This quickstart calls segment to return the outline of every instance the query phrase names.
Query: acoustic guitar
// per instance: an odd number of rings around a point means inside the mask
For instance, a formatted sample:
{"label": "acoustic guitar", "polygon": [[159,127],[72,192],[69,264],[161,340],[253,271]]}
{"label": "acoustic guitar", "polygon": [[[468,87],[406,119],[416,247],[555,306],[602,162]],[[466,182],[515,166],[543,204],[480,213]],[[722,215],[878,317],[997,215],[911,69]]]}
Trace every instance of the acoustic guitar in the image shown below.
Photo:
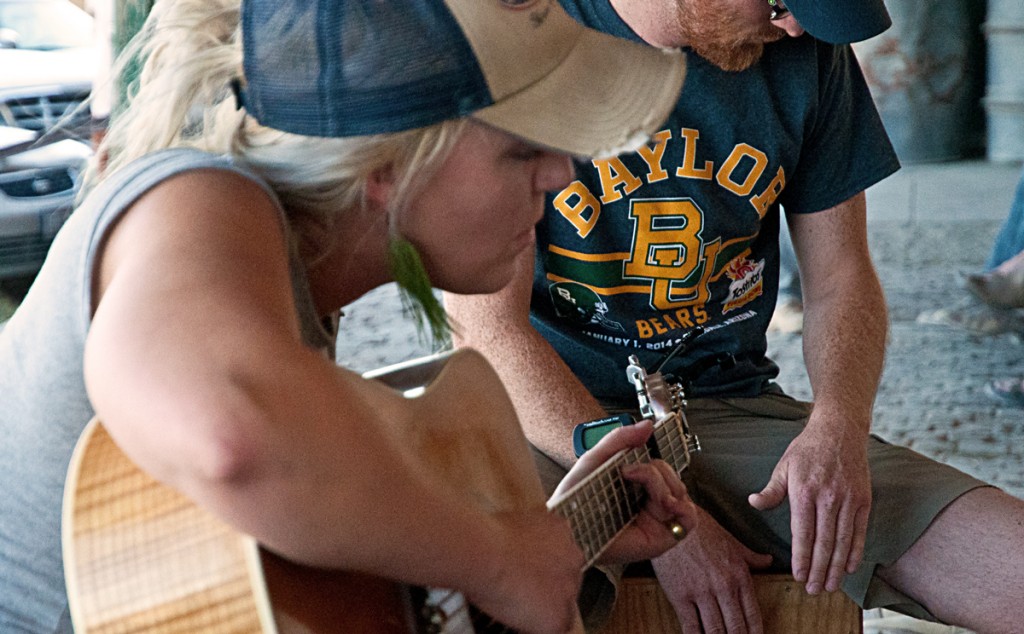
{"label": "acoustic guitar", "polygon": [[[490,632],[506,630],[469,606],[459,593],[444,589],[418,588],[361,573],[318,569],[299,565],[275,555],[194,504],[189,498],[151,478],[124,455],[97,419],[83,433],[72,458],[65,491],[62,532],[66,583],[73,623],[78,634],[276,632],[381,634]],[[494,370],[478,352],[462,350],[394,366],[365,376],[403,397],[415,399],[419,419],[401,432],[414,453],[448,485],[462,491],[490,512],[537,506],[545,496],[512,405]],[[650,459],[650,451],[643,448],[620,452],[559,499],[547,502],[549,510],[568,519],[589,566],[643,506],[642,488],[621,478],[621,466]],[[653,435],[655,451],[680,472],[688,466],[693,442],[678,407],[665,407],[660,375],[649,376],[635,367],[630,375],[647,410],[660,412]],[[650,409],[652,388],[662,406]]]}

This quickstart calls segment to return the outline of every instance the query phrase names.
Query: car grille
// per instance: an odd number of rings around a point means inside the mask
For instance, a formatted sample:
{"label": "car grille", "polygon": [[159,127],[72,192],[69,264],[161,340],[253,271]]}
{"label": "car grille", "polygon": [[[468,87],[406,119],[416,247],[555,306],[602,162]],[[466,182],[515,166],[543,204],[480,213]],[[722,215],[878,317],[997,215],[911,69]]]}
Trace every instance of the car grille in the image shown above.
{"label": "car grille", "polygon": [[[59,122],[65,130],[81,138],[87,136],[91,116],[88,108],[83,106],[89,94],[87,90],[28,97],[18,97],[5,100],[0,104],[0,117],[5,125],[43,132],[50,129]],[[62,120],[67,116],[68,120]]]}
{"label": "car grille", "polygon": [[53,240],[53,236],[40,233],[35,235],[0,237],[0,271],[12,273],[20,273],[38,268],[44,260]]}

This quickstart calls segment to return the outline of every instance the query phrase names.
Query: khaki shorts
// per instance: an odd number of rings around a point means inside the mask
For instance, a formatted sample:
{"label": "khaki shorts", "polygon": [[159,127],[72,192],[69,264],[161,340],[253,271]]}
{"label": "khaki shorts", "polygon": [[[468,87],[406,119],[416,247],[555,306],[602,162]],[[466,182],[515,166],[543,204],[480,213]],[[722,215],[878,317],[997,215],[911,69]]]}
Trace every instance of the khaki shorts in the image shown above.
{"label": "khaki shorts", "polygon": [[[762,489],[789,443],[803,430],[812,405],[781,394],[768,394],[753,398],[691,399],[685,411],[692,431],[697,434],[702,447],[683,476],[693,500],[718,520],[726,529],[754,551],[772,554],[778,571],[788,571],[791,558],[790,510],[787,501],[772,511],[761,512],[748,505],[747,496]],[[913,544],[947,505],[970,490],[989,485],[948,466],[873,436],[868,439],[868,455],[872,478],[872,503],[864,559],[857,571],[846,577],[842,589],[863,608],[891,608],[919,618],[936,620],[924,607],[875,576],[876,567],[891,565]],[[545,481],[553,477],[558,466],[550,461],[538,461]],[[592,594],[606,596],[606,591]]]}

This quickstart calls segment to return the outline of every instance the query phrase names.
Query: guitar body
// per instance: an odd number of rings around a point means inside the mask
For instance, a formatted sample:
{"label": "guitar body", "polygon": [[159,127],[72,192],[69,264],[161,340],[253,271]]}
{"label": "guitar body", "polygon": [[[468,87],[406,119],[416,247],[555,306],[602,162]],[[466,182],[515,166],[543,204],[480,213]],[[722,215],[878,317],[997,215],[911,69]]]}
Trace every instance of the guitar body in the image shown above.
{"label": "guitar body", "polygon": [[[72,618],[77,634],[134,633],[243,633],[252,632],[343,633],[474,632],[465,604],[457,594],[442,590],[425,591],[364,574],[308,568],[282,559],[195,505],[190,499],[151,478],[124,455],[100,423],[94,419],[81,436],[69,469],[63,512],[63,543],[66,581]],[[545,496],[524,437],[510,401],[495,372],[478,352],[462,351],[398,367],[392,375],[376,373],[373,387],[388,412],[388,399],[402,399],[408,376],[424,387],[416,399],[416,419],[387,423],[437,484],[463,493],[489,512],[543,506]]]}

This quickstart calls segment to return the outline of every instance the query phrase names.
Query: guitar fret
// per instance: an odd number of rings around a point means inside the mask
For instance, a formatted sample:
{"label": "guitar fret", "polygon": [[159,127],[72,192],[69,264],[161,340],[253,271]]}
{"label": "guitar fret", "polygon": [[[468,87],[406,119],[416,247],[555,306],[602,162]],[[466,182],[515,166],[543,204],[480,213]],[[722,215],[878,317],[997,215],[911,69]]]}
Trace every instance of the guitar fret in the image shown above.
{"label": "guitar fret", "polygon": [[674,414],[665,418],[658,426],[655,431],[655,440],[663,457],[679,474],[688,466],[688,448],[680,414]]}
{"label": "guitar fret", "polygon": [[591,542],[589,536],[590,527],[587,520],[588,514],[586,491],[581,491],[579,497],[580,501],[579,505],[580,519],[580,531],[579,538],[577,542],[583,550],[587,560],[591,556],[589,551]]}
{"label": "guitar fret", "polygon": [[616,491],[616,500],[619,502],[615,506],[617,520],[620,526],[625,526],[632,516],[630,505],[628,500],[625,481],[621,477],[621,471],[617,469],[619,476],[615,481],[613,485]]}
{"label": "guitar fret", "polygon": [[595,508],[594,490],[592,484],[583,492],[585,501],[584,507],[585,511],[584,515],[586,530],[584,543],[585,547],[584,552],[588,560],[594,556],[600,536],[596,534],[597,527],[594,522]]}
{"label": "guitar fret", "polygon": [[600,477],[601,486],[598,490],[597,493],[601,502],[600,506],[601,516],[600,521],[601,535],[601,544],[611,539],[617,531],[611,512],[611,501],[608,494],[608,488],[611,484],[612,478],[614,474],[612,470],[607,470]]}
{"label": "guitar fret", "polygon": [[[587,565],[591,565],[611,540],[639,514],[645,501],[643,488],[622,478],[622,468],[627,465],[651,461],[651,456],[646,446],[624,451],[616,458],[605,463],[555,505],[552,510],[569,520],[574,539],[585,555]],[[669,415],[655,425],[653,438],[663,459],[679,472],[686,468],[688,461],[688,449],[681,419],[676,415]]]}
{"label": "guitar fret", "polygon": [[605,510],[604,515],[607,531],[605,537],[610,541],[619,531],[624,525],[614,513],[617,509],[618,505],[614,503],[614,499],[612,495],[615,491],[615,482],[618,477],[617,470],[609,470],[604,476],[605,485],[602,489]]}
{"label": "guitar fret", "polygon": [[618,469],[606,472],[601,478],[602,482],[601,494],[604,501],[603,508],[604,512],[601,519],[601,525],[604,530],[602,537],[602,542],[609,541],[622,528],[618,518],[613,514],[613,510],[617,510],[617,504],[613,504],[611,494],[614,490],[614,477]]}
{"label": "guitar fret", "polygon": [[668,448],[668,452],[673,462],[679,458],[680,454],[680,450],[683,446],[682,442],[678,440],[674,439],[670,439],[667,444]]}
{"label": "guitar fret", "polygon": [[596,551],[596,544],[604,543],[605,540],[609,538],[608,531],[609,530],[606,497],[604,494],[604,486],[603,482],[608,474],[607,470],[596,479],[599,485],[593,490],[597,515],[595,526],[596,539],[595,544]]}
{"label": "guitar fret", "polygon": [[599,547],[605,541],[607,529],[606,522],[606,513],[603,512],[604,508],[602,501],[600,484],[601,477],[599,476],[596,480],[591,492],[593,503],[592,507],[594,511],[591,524],[593,528],[592,534],[594,538],[592,547],[595,552]]}
{"label": "guitar fret", "polygon": [[568,500],[568,515],[562,506],[557,509],[561,515],[569,520],[572,533],[575,542],[582,545],[583,541],[583,533],[582,518],[579,512],[580,504],[576,498]]}
{"label": "guitar fret", "polygon": [[[589,538],[587,555],[588,559],[595,556],[599,547],[603,542],[601,530],[602,526],[599,520],[601,516],[600,511],[599,499],[597,498],[595,489],[593,487],[588,491],[590,513],[589,513],[588,532]],[[594,521],[596,516],[599,521]]]}

